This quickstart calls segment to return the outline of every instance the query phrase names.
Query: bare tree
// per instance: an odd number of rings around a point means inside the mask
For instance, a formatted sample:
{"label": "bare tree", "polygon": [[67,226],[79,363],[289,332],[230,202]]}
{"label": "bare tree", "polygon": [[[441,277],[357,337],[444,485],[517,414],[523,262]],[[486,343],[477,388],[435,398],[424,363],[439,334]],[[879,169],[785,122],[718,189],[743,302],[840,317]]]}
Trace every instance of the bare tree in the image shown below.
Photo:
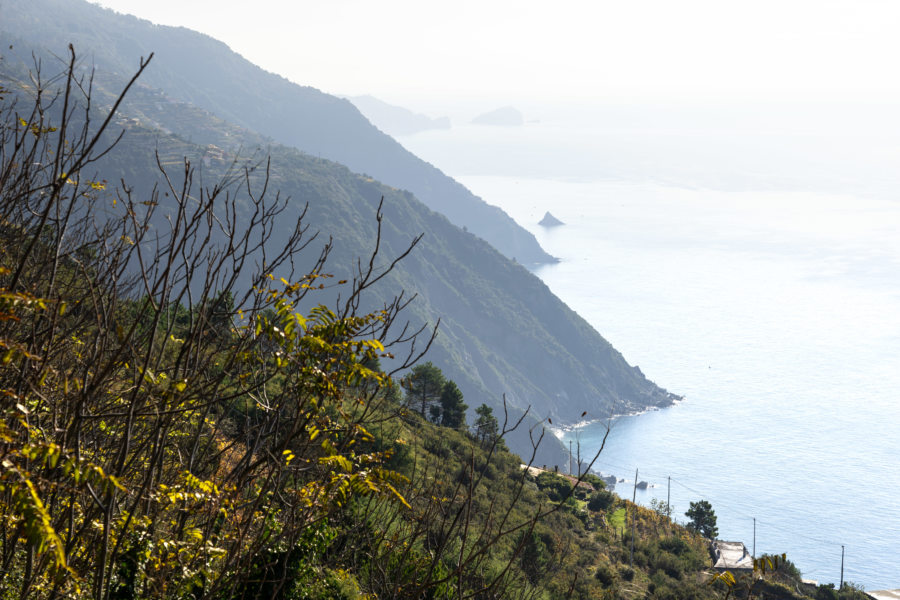
{"label": "bare tree", "polygon": [[[188,160],[177,173],[156,162],[161,184],[141,192],[122,182],[114,188],[92,172],[122,137],[110,134],[113,117],[125,94],[151,61],[145,60],[106,113],[92,105],[92,74],[80,74],[72,48],[63,73],[44,82],[37,64],[30,84],[0,99],[0,348],[2,352],[0,429],[0,586],[21,598],[271,598],[287,591],[321,547],[330,522],[345,519],[344,544],[352,540],[366,588],[380,595],[419,598],[437,591],[461,598],[529,597],[536,591],[515,566],[537,524],[562,506],[544,503],[523,515],[522,499],[533,493],[523,470],[501,492],[487,483],[498,461],[519,460],[502,451],[502,437],[523,423],[504,414],[498,433],[471,444],[451,481],[433,461],[416,462],[405,477],[389,467],[396,448],[379,448],[369,429],[397,424],[403,405],[389,400],[390,375],[413,365],[430,346],[436,330],[404,322],[403,311],[413,299],[401,293],[374,312],[364,312],[366,293],[415,248],[422,236],[412,238],[406,249],[379,268],[382,215],[379,206],[371,256],[358,261],[351,281],[334,281],[326,271],[332,242],[318,239],[304,224],[304,212],[268,189],[269,162],[233,162],[214,186],[200,185]],[[300,314],[322,288],[343,290],[333,308],[322,305]],[[396,357],[390,374],[371,367],[378,357]],[[544,434],[532,431],[535,452]]]}
{"label": "bare tree", "polygon": [[[307,273],[296,273],[296,258],[315,242],[300,214],[276,248],[271,242],[276,227],[284,228],[289,201],[268,192],[268,162],[259,177],[236,161],[215,186],[199,186],[188,160],[180,173],[169,172],[157,161],[163,184],[141,193],[123,183],[114,190],[88,172],[121,138],[108,136],[113,116],[126,92],[151,61],[144,60],[110,110],[97,121],[90,74],[80,75],[72,47],[64,74],[43,82],[38,64],[29,87],[4,95],[0,120],[0,224],[4,237],[0,257],[0,341],[4,353],[0,389],[9,401],[2,409],[0,504],[0,587],[17,586],[21,599],[78,595],[102,600],[114,597],[240,597],[267,585],[279,590],[287,579],[286,552],[353,494],[375,494],[403,503],[377,453],[359,454],[354,447],[368,436],[362,424],[375,410],[384,375],[365,368],[365,360],[399,350],[398,368],[408,367],[426,350],[434,334],[399,321],[410,299],[400,295],[374,313],[360,314],[361,297],[418,243],[418,237],[384,269],[375,269],[381,229],[370,258],[349,282],[332,283],[324,271],[331,245],[325,241]],[[320,306],[304,317],[296,312],[301,299],[334,284],[349,289],[337,311]],[[363,380],[376,383],[360,402],[347,402],[348,390]]]}

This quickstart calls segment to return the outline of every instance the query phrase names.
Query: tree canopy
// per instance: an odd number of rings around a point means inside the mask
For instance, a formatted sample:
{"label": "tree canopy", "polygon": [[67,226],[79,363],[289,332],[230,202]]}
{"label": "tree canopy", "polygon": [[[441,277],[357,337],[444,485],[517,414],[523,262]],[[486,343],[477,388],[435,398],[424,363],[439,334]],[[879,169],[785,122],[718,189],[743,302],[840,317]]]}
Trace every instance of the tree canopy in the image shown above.
{"label": "tree canopy", "polygon": [[485,404],[481,404],[476,410],[477,417],[474,424],[474,429],[475,437],[483,444],[489,444],[494,442],[497,438],[499,430],[499,424],[497,419],[493,414],[493,409]]}
{"label": "tree canopy", "polygon": [[700,500],[696,502],[690,502],[690,507],[685,514],[690,520],[688,527],[707,538],[714,539],[718,535],[716,515],[710,503],[705,500]]}
{"label": "tree canopy", "polygon": [[443,427],[460,428],[465,427],[466,423],[466,410],[468,406],[463,400],[463,395],[454,381],[447,381],[444,385],[441,392],[440,401],[441,418],[440,423]]}
{"label": "tree canopy", "polygon": [[441,396],[446,380],[440,368],[429,361],[422,364],[416,365],[404,379],[403,382],[406,389],[406,398],[409,406],[419,411],[422,417],[429,416],[432,407],[438,407]]}

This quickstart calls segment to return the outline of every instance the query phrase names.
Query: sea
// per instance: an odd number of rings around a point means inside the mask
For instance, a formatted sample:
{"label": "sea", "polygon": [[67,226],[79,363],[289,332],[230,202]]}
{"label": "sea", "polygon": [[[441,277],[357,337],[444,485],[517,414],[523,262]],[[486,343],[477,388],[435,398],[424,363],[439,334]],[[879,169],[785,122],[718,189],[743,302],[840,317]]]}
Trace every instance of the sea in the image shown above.
{"label": "sea", "polygon": [[[557,433],[589,457],[601,449],[593,469],[619,478],[614,491],[647,506],[653,499],[669,501],[679,523],[692,501],[709,500],[717,516],[720,539],[741,541],[755,553],[786,553],[807,579],[838,584],[842,577],[871,590],[900,587],[896,555],[900,544],[900,130],[887,107],[731,107],[726,111],[694,106],[666,107],[600,106],[582,110],[533,109],[522,127],[489,127],[455,122],[453,128],[397,138],[406,147],[503,209],[561,262],[532,268],[534,273],[654,382],[684,399],[671,407],[641,414],[597,419]],[[549,229],[537,224],[547,211],[565,223]],[[635,473],[648,489],[634,490]]]}

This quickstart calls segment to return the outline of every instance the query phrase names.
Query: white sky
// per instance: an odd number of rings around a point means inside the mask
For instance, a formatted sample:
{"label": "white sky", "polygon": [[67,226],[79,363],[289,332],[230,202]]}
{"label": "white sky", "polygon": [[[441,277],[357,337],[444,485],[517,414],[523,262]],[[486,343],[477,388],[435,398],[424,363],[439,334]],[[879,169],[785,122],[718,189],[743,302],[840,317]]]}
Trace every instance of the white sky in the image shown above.
{"label": "white sky", "polygon": [[250,60],[293,81],[338,94],[370,93],[388,100],[411,99],[521,98],[538,101],[651,100],[797,100],[900,102],[900,77],[896,76],[900,47],[900,2],[896,0],[559,0],[460,0],[438,3],[425,0],[241,0],[99,0],[99,4],[164,24],[182,25],[217,37]]}

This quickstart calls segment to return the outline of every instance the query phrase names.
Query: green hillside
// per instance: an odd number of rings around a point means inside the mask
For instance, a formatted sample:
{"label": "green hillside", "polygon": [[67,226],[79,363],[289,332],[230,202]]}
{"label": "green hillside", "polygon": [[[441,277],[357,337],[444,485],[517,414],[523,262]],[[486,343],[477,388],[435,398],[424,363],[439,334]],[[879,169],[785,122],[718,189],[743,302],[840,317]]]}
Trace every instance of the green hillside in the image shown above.
{"label": "green hillside", "polygon": [[[409,310],[414,328],[440,321],[440,330],[428,356],[457,382],[471,404],[485,402],[499,410],[504,396],[516,415],[531,406],[532,424],[550,415],[557,423],[576,422],[584,410],[595,419],[670,403],[673,398],[627,364],[618,352],[523,266],[504,257],[483,240],[454,226],[446,218],[422,205],[411,193],[389,187],[337,164],[275,143],[247,130],[231,125],[192,105],[175,101],[158,90],[137,84],[122,106],[115,128],[126,131],[115,152],[96,165],[96,179],[125,183],[144,194],[160,181],[156,155],[173,176],[179,175],[183,156],[194,161],[207,186],[222,178],[233,159],[256,161],[271,156],[270,187],[291,198],[286,223],[309,204],[304,224],[334,239],[328,268],[340,279],[350,278],[357,258],[368,256],[375,233],[375,208],[384,197],[383,256],[398,256],[416,235],[426,234],[414,252],[373,292],[373,302],[392,297],[397,289],[416,297]],[[16,40],[2,63],[8,78],[26,81],[27,62],[35,50]],[[107,108],[125,79],[100,72],[94,80],[95,106]],[[551,439],[543,447],[542,461],[548,464],[562,464],[566,459],[560,445]],[[531,447],[526,430],[509,443],[522,453]],[[55,61],[44,53],[45,70]],[[291,230],[275,231],[276,242]]]}
{"label": "green hillside", "polygon": [[9,0],[0,5],[0,29],[32,45],[42,45],[57,51],[61,41],[71,42],[101,70],[124,75],[131,72],[135,58],[155,52],[158,60],[142,82],[164,91],[169,97],[206,109],[221,118],[271,137],[275,141],[346,165],[356,172],[366,173],[390,185],[412,191],[425,204],[483,238],[506,255],[529,265],[554,261],[538,244],[533,235],[520,227],[499,208],[488,205],[458,183],[404,149],[399,143],[370,124],[348,100],[338,98],[309,87],[298,86],[275,74],[268,73],[231,51],[224,43],[184,28],[164,27],[98,7],[83,0]]}

